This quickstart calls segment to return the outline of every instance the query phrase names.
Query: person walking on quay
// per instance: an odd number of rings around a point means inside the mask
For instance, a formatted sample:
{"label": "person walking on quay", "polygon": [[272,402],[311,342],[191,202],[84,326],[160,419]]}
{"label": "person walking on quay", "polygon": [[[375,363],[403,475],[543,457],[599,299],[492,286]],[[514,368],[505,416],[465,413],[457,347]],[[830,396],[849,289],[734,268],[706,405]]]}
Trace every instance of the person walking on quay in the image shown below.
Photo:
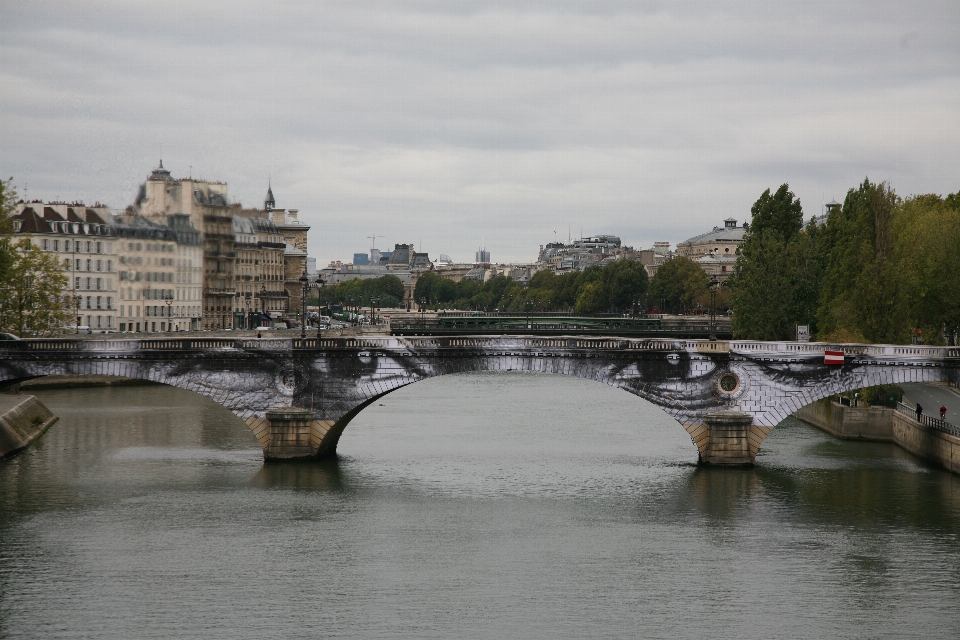
{"label": "person walking on quay", "polygon": [[923,409],[922,406],[918,403],[917,403],[915,411],[916,411],[916,419],[919,423],[921,420],[922,413]]}
{"label": "person walking on quay", "polygon": [[939,410],[940,418],[941,421],[944,421],[947,410],[946,406],[942,404]]}

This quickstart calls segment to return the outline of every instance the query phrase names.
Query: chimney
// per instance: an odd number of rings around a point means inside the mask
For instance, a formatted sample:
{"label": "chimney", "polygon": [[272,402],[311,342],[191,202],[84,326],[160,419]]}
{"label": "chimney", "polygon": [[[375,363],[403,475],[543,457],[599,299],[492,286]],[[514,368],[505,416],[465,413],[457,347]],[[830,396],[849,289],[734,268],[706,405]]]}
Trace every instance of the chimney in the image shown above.
{"label": "chimney", "polygon": [[270,212],[272,222],[276,225],[283,225],[285,222],[284,210],[280,209],[275,209]]}
{"label": "chimney", "polygon": [[290,217],[293,221],[297,221],[298,219],[298,209],[290,209],[289,208],[288,213]]}

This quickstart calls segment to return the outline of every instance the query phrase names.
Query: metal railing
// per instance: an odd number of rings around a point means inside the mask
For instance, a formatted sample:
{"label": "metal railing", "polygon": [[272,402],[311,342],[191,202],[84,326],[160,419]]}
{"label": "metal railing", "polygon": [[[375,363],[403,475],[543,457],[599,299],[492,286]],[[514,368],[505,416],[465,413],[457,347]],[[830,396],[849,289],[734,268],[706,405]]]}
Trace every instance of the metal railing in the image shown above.
{"label": "metal railing", "polygon": [[[960,437],[960,427],[935,417],[923,414],[919,415],[919,422],[923,425],[928,426],[942,432],[956,437]],[[895,410],[902,414],[917,420],[916,408],[899,401]]]}

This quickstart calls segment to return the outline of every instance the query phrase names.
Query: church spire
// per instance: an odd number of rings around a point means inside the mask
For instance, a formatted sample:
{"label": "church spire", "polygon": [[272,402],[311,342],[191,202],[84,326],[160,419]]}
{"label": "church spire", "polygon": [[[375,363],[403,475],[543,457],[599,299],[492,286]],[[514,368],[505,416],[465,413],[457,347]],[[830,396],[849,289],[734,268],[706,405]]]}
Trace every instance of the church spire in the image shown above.
{"label": "church spire", "polygon": [[264,205],[265,211],[269,212],[275,208],[275,201],[274,196],[272,192],[272,187],[268,178],[268,189],[265,200]]}

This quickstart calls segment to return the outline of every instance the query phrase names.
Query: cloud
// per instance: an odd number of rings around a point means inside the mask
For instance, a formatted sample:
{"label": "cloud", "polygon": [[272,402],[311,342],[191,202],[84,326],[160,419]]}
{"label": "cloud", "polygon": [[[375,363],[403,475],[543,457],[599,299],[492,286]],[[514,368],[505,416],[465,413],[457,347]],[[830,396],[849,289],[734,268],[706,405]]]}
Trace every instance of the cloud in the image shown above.
{"label": "cloud", "polygon": [[556,230],[617,233],[634,245],[683,240],[731,216],[744,220],[761,191],[788,181],[811,215],[865,177],[890,180],[900,193],[957,191],[954,168],[960,159],[960,37],[960,7],[954,3],[682,3],[586,2],[505,4],[488,2],[211,4],[187,3],[42,3],[10,1],[0,6],[0,150],[0,172],[37,197],[106,201],[119,209],[129,203],[161,153],[174,174],[228,181],[231,195],[249,205],[261,204],[269,174],[280,206],[296,207],[313,227],[310,250],[323,262],[364,249],[372,232],[389,236],[380,243],[422,241],[428,251],[467,261],[483,237],[497,260],[530,260]]}

